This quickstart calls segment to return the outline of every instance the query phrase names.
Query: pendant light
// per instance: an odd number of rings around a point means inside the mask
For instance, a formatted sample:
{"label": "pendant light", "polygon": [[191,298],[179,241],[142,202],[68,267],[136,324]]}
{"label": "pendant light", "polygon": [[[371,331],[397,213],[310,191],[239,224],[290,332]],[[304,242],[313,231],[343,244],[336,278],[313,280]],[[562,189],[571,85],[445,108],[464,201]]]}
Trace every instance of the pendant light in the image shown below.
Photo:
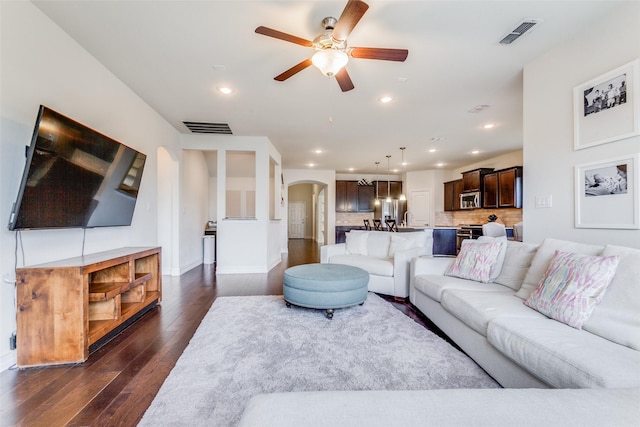
{"label": "pendant light", "polygon": [[[402,160],[401,164],[402,166],[406,166],[406,162],[404,160],[404,149],[405,151],[406,147],[400,147],[400,148],[402,155]],[[402,192],[399,198],[400,201],[406,201],[406,197],[404,193],[405,192]]]}
{"label": "pendant light", "polygon": [[376,163],[375,161],[376,167],[376,194],[374,204],[375,206],[379,206],[380,204],[380,202],[378,194],[378,174],[379,166],[380,162],[378,160]]}
{"label": "pendant light", "polygon": [[[388,176],[388,188],[386,202],[390,202],[392,201],[390,191],[390,178],[388,174]],[[390,159],[391,155],[387,155],[388,169],[388,173],[389,175],[390,173]]]}

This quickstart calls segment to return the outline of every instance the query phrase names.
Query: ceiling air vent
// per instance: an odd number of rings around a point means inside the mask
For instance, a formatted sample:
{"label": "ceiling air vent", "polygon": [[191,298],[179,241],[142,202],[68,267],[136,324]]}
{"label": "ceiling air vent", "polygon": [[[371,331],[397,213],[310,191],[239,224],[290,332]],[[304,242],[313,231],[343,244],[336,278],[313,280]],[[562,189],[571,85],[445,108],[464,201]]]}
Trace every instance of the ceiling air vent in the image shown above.
{"label": "ceiling air vent", "polygon": [[231,135],[232,131],[227,123],[196,122],[188,121],[183,121],[183,123],[192,133],[213,134],[224,134]]}
{"label": "ceiling air vent", "polygon": [[508,33],[499,43],[505,45],[511,44],[533,28],[537,24],[541,22],[541,20],[530,19],[526,19],[519,23],[516,28]]}

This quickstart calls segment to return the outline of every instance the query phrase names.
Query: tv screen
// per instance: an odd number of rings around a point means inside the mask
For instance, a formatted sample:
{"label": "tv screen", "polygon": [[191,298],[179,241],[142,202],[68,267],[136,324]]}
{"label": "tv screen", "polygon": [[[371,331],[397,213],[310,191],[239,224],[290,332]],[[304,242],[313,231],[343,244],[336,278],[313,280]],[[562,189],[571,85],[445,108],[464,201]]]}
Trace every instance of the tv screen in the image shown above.
{"label": "tv screen", "polygon": [[13,207],[8,227],[13,230],[56,228],[122,226],[131,224],[146,157],[145,155],[44,106],[40,106],[17,199]]}

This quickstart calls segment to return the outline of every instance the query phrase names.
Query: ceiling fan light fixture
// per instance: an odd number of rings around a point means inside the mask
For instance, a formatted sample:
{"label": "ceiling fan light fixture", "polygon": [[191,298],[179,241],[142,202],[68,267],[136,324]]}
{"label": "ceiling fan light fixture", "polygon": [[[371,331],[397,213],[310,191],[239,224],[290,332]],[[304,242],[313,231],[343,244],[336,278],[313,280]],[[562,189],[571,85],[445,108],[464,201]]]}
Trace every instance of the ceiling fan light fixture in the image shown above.
{"label": "ceiling fan light fixture", "polygon": [[338,73],[348,62],[348,54],[344,51],[331,48],[328,48],[317,51],[312,57],[312,64],[316,67],[326,76],[331,77]]}

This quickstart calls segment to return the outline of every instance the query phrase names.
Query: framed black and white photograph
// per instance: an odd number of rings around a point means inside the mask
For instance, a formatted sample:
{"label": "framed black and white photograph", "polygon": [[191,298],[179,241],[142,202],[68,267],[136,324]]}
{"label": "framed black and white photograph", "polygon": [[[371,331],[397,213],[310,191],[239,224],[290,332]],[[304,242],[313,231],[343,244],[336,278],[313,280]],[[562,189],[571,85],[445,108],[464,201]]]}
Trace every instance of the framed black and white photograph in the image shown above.
{"label": "framed black and white photograph", "polygon": [[640,153],[617,158],[575,166],[575,228],[583,228],[640,229],[640,208],[639,173]]}
{"label": "framed black and white photograph", "polygon": [[640,134],[640,91],[639,76],[640,60],[635,60],[616,69],[588,81],[574,88],[574,149],[577,150],[634,136]]}

